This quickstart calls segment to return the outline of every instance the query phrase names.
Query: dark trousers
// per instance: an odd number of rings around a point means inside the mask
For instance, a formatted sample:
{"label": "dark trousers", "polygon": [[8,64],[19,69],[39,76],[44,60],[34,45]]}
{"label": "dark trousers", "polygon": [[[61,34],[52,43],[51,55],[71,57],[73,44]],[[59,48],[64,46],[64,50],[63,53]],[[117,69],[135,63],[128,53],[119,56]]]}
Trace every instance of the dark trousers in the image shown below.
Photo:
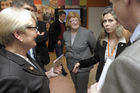
{"label": "dark trousers", "polygon": [[56,54],[56,58],[57,58],[63,54],[64,41],[62,39],[61,41],[61,45],[58,45],[57,42],[55,46]]}
{"label": "dark trousers", "polygon": [[[58,45],[56,42],[55,48],[56,54],[56,58],[57,58],[63,54],[64,41],[65,40],[61,40],[61,45]],[[62,74],[65,75],[66,75],[66,72],[64,68],[63,67],[62,65]]]}

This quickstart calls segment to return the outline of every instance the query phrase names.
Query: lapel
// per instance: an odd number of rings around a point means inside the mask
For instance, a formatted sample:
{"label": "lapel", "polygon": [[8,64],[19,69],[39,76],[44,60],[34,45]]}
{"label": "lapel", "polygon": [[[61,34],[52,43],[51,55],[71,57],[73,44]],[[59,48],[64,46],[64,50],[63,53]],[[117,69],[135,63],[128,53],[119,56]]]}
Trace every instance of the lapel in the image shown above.
{"label": "lapel", "polygon": [[[103,49],[101,53],[104,54],[103,56],[102,54],[103,59],[105,59],[105,56],[104,56],[105,54],[107,43],[106,41],[103,41],[103,47],[102,45]],[[99,42],[100,44],[100,41]]]}
{"label": "lapel", "polygon": [[76,41],[77,43],[80,37],[81,29],[80,31],[81,27],[80,26],[78,30],[75,38],[72,46],[75,46],[77,44]]}
{"label": "lapel", "polygon": [[27,56],[32,63],[38,68],[35,68],[44,74],[44,71],[42,69],[34,59],[32,59],[27,53]]}
{"label": "lapel", "polygon": [[37,75],[45,75],[45,74],[41,69],[33,60],[34,59],[29,58],[29,60],[38,68],[36,68],[26,61],[26,60],[19,56],[13,53],[8,51],[3,48],[1,50],[1,55],[7,58],[13,62],[14,62],[20,66],[22,67],[20,68],[24,68],[22,69],[30,73]]}
{"label": "lapel", "polygon": [[140,35],[138,36],[137,37],[133,43],[137,42],[136,41],[140,39]]}
{"label": "lapel", "polygon": [[65,36],[69,39],[67,39],[69,45],[72,46],[71,43],[71,31],[67,31],[68,34]]}

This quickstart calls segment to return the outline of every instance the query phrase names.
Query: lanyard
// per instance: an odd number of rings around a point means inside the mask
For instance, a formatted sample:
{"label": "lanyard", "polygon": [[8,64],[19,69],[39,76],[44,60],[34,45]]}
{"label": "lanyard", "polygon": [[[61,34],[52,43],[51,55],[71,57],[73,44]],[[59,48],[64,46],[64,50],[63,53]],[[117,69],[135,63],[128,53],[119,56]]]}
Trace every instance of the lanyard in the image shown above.
{"label": "lanyard", "polygon": [[[111,52],[111,55],[112,57],[115,50],[115,45]],[[108,56],[110,56],[109,47],[109,38],[108,41]]]}

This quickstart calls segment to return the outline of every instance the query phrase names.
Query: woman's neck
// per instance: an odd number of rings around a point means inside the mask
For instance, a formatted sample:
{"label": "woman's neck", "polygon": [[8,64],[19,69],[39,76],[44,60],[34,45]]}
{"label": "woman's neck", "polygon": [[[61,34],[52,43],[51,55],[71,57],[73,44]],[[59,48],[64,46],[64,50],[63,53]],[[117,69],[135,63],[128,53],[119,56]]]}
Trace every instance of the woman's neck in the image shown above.
{"label": "woman's neck", "polygon": [[108,36],[109,42],[109,46],[113,49],[118,43],[118,39],[116,35],[115,34],[111,34]]}
{"label": "woman's neck", "polygon": [[19,54],[23,56],[27,56],[26,55],[25,49],[22,48],[18,46],[14,46],[17,44],[13,45],[5,45],[5,49],[13,53]]}
{"label": "woman's neck", "polygon": [[71,33],[74,34],[78,32],[78,30],[73,30],[72,28]]}
{"label": "woman's neck", "polygon": [[110,33],[108,36],[109,40],[115,40],[116,39],[117,41],[117,37],[115,33]]}

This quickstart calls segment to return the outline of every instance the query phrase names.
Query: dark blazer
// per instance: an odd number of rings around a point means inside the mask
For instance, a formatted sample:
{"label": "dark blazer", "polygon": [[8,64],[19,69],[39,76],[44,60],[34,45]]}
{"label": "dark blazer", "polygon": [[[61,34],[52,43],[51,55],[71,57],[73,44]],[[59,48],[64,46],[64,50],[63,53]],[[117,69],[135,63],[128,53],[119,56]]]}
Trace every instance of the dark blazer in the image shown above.
{"label": "dark blazer", "polygon": [[0,51],[0,93],[50,93],[49,86],[49,81],[43,70],[39,67],[37,63],[28,56],[30,61],[34,64],[37,68],[36,68],[30,64],[24,59],[21,57],[2,48]]}
{"label": "dark blazer", "polygon": [[[60,21],[58,19],[52,23],[49,30],[49,38],[48,49],[50,52],[54,51],[55,45],[56,44],[58,40],[58,36],[60,35],[61,31]],[[64,24],[65,26],[65,21]]]}
{"label": "dark blazer", "polygon": [[1,50],[2,46],[0,43],[0,48]]}
{"label": "dark blazer", "polygon": [[[103,41],[103,45],[101,46],[99,39],[98,41],[95,48],[94,52],[94,56],[88,59],[83,60],[79,61],[81,69],[83,67],[85,67],[90,66],[99,62],[99,63],[96,74],[96,81],[98,82],[99,79],[102,72],[103,68],[105,64],[105,52],[107,44],[107,42],[105,41]],[[117,51],[115,57],[116,57],[123,51],[126,46],[126,43],[124,43],[120,42],[118,45]]]}
{"label": "dark blazer", "polygon": [[41,21],[38,21],[37,23],[38,29],[40,33],[42,32],[46,33],[43,35],[39,35],[36,39],[37,44],[36,49],[36,59],[39,65],[40,65],[43,69],[45,64],[46,65],[50,62],[50,58],[48,53],[48,49],[46,45],[46,41],[48,40],[48,32],[46,30],[46,26],[45,22]]}

